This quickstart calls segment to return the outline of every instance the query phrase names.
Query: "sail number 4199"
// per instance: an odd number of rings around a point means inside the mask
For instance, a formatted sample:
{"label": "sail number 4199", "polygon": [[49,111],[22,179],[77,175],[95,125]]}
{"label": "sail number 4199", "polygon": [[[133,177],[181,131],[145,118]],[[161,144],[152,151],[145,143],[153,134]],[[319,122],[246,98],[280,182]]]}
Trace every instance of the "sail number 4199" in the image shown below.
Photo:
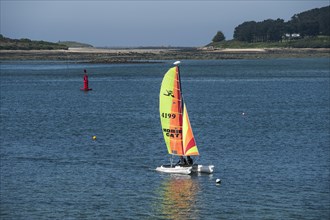
{"label": "sail number 4199", "polygon": [[160,115],[164,118],[174,119],[176,116],[176,114],[168,113],[162,113],[162,115]]}

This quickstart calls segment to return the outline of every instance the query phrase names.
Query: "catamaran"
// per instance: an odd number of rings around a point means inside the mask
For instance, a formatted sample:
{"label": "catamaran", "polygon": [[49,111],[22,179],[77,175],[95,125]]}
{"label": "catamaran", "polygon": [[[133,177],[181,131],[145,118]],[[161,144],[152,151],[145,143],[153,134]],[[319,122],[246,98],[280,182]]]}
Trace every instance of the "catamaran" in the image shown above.
{"label": "catamaran", "polygon": [[190,123],[186,106],[183,100],[180,77],[180,72],[179,67],[180,61],[176,61],[173,67],[168,70],[164,76],[161,86],[159,99],[161,100],[159,106],[162,131],[169,155],[172,155],[171,162],[169,165],[163,165],[155,169],[158,171],[167,173],[184,174],[190,174],[193,172],[213,173],[214,166],[212,165],[205,166],[192,163],[181,163],[173,164],[173,156],[179,156],[182,160],[184,156],[189,158],[192,156],[199,156],[199,153]]}

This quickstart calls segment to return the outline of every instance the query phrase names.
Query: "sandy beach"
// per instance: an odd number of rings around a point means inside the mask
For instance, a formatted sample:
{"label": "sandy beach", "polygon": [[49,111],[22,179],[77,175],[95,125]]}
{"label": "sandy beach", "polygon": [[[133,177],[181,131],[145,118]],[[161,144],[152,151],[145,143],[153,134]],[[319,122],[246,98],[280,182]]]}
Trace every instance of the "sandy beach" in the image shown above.
{"label": "sandy beach", "polygon": [[330,57],[330,48],[320,48],[316,49],[312,48],[305,48],[301,49],[293,48],[263,48],[225,49],[203,48],[70,48],[67,50],[0,50],[0,61],[11,60],[32,60],[71,61],[89,63],[136,63],[155,62],[165,60],[187,59],[194,60],[235,59],[255,59],[278,58],[290,58],[313,57]]}

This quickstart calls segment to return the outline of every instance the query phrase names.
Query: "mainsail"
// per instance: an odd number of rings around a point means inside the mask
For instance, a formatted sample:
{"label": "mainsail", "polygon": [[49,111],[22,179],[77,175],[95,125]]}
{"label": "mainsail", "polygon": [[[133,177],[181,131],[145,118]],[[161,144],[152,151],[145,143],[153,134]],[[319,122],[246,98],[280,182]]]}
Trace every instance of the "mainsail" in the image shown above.
{"label": "mainsail", "polygon": [[176,66],[169,69],[165,75],[162,82],[160,92],[160,108],[159,106],[161,122],[164,138],[169,154],[186,156],[195,155],[199,155],[195,140],[190,123],[186,107],[183,101],[181,88],[179,68],[180,67]]}

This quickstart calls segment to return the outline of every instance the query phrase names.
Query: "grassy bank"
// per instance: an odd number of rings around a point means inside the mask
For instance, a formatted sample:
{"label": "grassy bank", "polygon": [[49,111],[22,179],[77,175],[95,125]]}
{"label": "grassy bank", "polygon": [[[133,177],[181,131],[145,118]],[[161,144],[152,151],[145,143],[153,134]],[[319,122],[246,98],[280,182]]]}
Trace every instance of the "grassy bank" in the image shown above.
{"label": "grassy bank", "polygon": [[0,35],[0,50],[58,50],[62,49],[63,50],[67,50],[68,46],[62,44],[49,42],[45,41],[39,41],[31,40],[26,38],[22,39],[13,39],[7,38],[2,35]]}

